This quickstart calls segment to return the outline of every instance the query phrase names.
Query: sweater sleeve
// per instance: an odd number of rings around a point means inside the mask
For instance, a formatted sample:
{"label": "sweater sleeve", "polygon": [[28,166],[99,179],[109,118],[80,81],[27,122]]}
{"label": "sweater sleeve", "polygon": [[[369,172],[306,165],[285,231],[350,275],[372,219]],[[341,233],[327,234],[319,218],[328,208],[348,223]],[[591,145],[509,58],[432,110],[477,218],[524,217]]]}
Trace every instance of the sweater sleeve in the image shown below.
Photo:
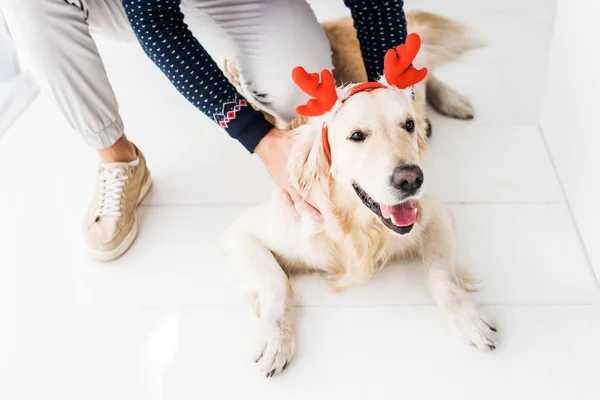
{"label": "sweater sleeve", "polygon": [[226,130],[229,135],[239,141],[248,151],[253,152],[260,141],[273,127],[264,117],[262,113],[253,109],[250,105],[227,80],[214,61],[193,35],[184,22],[184,17],[179,7],[180,0],[123,0],[125,10],[134,31],[143,49],[150,58],[161,70],[183,96],[206,115]]}
{"label": "sweater sleeve", "polygon": [[386,51],[406,42],[407,29],[403,6],[403,0],[344,0],[352,15],[369,81],[376,81],[383,73],[383,62]]}

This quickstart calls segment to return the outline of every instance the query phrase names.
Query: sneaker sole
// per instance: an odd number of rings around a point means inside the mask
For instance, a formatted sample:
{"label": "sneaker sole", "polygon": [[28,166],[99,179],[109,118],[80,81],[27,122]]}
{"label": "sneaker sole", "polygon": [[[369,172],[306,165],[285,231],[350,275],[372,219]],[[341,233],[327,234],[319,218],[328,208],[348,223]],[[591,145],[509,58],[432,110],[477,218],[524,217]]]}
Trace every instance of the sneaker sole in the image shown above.
{"label": "sneaker sole", "polygon": [[[116,259],[123,255],[131,246],[137,236],[138,230],[137,209],[136,209],[133,226],[131,230],[118,247],[109,251],[99,251],[94,249],[88,248],[88,253],[91,258],[97,261],[111,261]],[[146,181],[142,187],[136,206],[137,207],[142,202],[149,192],[152,185],[150,173],[148,170],[148,176]]]}

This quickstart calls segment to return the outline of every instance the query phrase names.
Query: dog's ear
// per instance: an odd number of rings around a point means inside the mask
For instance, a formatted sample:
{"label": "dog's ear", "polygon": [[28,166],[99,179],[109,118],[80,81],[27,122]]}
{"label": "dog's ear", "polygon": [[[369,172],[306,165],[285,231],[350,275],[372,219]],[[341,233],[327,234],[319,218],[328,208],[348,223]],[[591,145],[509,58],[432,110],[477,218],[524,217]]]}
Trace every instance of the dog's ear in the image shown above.
{"label": "dog's ear", "polygon": [[290,182],[300,194],[304,197],[312,198],[319,195],[314,190],[321,190],[321,194],[328,195],[330,175],[329,172],[330,165],[321,140],[321,128],[319,124],[309,123],[292,130],[289,134],[293,144],[289,156],[289,172]]}

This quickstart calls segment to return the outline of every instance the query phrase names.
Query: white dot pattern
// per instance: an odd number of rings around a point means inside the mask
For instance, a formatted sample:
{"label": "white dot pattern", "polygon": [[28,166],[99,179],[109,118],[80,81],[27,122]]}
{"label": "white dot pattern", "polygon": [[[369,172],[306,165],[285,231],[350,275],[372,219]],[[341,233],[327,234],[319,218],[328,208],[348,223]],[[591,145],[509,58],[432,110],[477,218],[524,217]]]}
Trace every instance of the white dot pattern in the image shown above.
{"label": "white dot pattern", "polygon": [[383,73],[383,66],[384,56],[387,50],[404,43],[407,36],[405,15],[403,9],[403,0],[391,0],[387,1],[377,0],[343,0],[351,12],[356,30],[369,81],[376,81]]}
{"label": "white dot pattern", "polygon": [[152,61],[158,66],[183,96],[205,114],[214,120],[251,151],[271,127],[260,112],[256,111],[238,94],[236,89],[225,77],[214,61],[193,35],[184,22],[184,16],[180,9],[180,0],[123,0],[124,7],[132,27],[143,49]]}

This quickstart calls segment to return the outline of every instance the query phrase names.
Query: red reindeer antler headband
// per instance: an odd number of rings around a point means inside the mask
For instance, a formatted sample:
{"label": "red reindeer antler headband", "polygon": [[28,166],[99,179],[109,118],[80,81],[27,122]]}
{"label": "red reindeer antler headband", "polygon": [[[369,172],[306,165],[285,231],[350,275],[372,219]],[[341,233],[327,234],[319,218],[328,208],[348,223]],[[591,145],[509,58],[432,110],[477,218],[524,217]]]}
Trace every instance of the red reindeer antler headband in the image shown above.
{"label": "red reindeer antler headband", "polygon": [[[296,108],[296,112],[300,115],[311,117],[323,115],[331,111],[335,112],[349,97],[359,92],[378,88],[393,87],[401,89],[406,89],[423,80],[427,74],[427,68],[417,70],[412,64],[421,46],[419,34],[413,33],[407,36],[405,43],[387,51],[384,60],[384,76],[377,82],[370,82],[354,85],[339,98],[332,73],[328,70],[323,70],[320,76],[316,73],[309,74],[305,69],[299,66],[294,68],[292,72],[292,79],[303,91],[312,97],[307,103]],[[323,122],[322,133],[322,140],[325,153],[331,162],[331,154],[329,145],[327,124]]]}

